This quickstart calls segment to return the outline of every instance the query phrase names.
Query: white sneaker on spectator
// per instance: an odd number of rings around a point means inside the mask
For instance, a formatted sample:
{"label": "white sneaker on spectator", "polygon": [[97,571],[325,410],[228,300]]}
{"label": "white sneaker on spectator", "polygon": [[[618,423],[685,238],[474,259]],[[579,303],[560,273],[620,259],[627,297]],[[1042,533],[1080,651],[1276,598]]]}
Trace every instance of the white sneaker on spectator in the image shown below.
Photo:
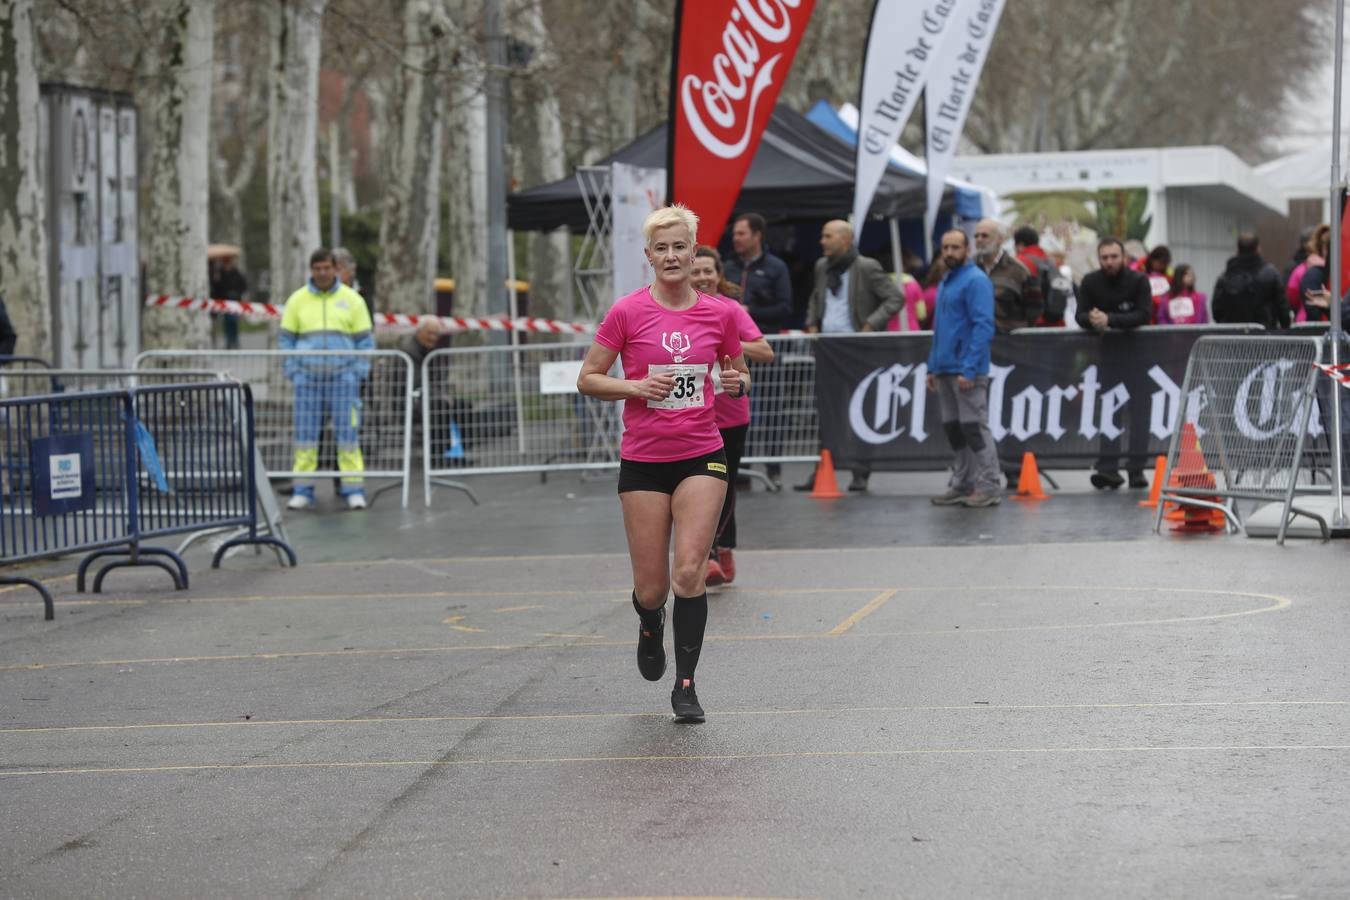
{"label": "white sneaker on spectator", "polygon": [[305,494],[297,493],[292,495],[287,504],[287,508],[291,510],[302,510],[312,508],[315,504],[314,498]]}
{"label": "white sneaker on spectator", "polygon": [[348,509],[363,509],[367,508],[367,503],[364,494],[358,493],[346,495],[346,501]]}

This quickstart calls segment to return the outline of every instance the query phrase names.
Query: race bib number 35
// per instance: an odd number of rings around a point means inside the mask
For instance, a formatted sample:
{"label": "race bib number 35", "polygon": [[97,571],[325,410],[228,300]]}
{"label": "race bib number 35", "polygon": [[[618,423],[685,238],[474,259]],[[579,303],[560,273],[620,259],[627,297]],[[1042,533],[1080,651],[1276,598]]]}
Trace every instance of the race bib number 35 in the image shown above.
{"label": "race bib number 35", "polygon": [[684,409],[704,406],[704,393],[707,370],[706,365],[676,364],[650,364],[649,375],[658,374],[668,374],[674,377],[674,384],[670,394],[662,401],[647,400],[647,407],[661,409]]}

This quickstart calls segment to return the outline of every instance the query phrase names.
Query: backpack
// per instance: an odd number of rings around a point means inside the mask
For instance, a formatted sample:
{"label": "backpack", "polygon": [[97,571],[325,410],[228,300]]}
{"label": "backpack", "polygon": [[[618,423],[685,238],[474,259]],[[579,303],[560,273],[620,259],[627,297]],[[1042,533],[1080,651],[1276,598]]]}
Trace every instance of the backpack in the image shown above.
{"label": "backpack", "polygon": [[1062,321],[1067,310],[1068,300],[1073,294],[1072,282],[1067,278],[1047,259],[1037,256],[1035,260],[1037,274],[1039,278],[1043,303],[1043,319],[1048,322]]}

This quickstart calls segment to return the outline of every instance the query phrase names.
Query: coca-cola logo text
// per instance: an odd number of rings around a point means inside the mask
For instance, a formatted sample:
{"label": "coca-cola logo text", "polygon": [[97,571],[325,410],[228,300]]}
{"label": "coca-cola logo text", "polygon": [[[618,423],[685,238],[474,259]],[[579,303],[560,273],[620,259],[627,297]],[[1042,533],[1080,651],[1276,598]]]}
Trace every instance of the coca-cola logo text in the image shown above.
{"label": "coca-cola logo text", "polygon": [[736,159],[744,153],[752,137],[756,110],[760,98],[773,83],[776,67],[784,55],[780,52],[765,58],[762,48],[766,45],[782,45],[792,36],[792,23],[789,10],[799,8],[802,0],[737,0],[721,33],[721,50],[711,57],[711,79],[692,74],[686,75],[680,85],[680,104],[690,129],[705,149],[719,158]]}

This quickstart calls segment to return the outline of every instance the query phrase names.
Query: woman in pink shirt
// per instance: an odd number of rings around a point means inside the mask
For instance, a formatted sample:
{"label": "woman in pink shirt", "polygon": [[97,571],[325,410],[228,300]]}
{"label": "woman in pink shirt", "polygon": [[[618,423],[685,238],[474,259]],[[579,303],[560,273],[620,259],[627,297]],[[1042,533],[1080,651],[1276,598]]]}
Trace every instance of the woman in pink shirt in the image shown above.
{"label": "woman in pink shirt", "polygon": [[1206,295],[1195,291],[1195,272],[1189,264],[1180,264],[1175,269],[1172,288],[1157,306],[1157,324],[1167,325],[1200,324],[1208,324],[1207,300]]}
{"label": "woman in pink shirt", "polygon": [[[729,486],[715,535],[706,580],[710,586],[733,582],[735,575],[733,550],[738,542],[735,518],[736,480],[751,418],[750,402],[748,396],[733,397],[718,391],[714,399],[715,418],[723,440],[728,464]],[[722,301],[734,312],[742,351],[747,360],[761,364],[773,362],[774,352],[744,306],[727,295],[720,259],[714,247],[698,246],[692,265],[691,284],[696,290]]]}
{"label": "woman in pink shirt", "polygon": [[[728,467],[712,404],[715,384],[735,399],[748,393],[750,378],[731,305],[695,291],[690,282],[698,219],[687,208],[677,205],[656,210],[644,220],[645,254],[655,273],[654,283],[617,300],[605,316],[580,371],[579,392],[599,399],[625,401],[618,485],[634,580],[632,601],[640,619],[637,659],[640,673],[649,681],[660,681],[665,671],[664,629],[667,592],[674,590],[673,616],[676,680],[671,699],[677,723],[696,723],[705,720],[693,683],[707,619],[706,569],[719,514],[727,493]],[[616,360],[622,360],[623,377],[608,375]],[[669,563],[672,532],[674,541],[674,564]]]}

